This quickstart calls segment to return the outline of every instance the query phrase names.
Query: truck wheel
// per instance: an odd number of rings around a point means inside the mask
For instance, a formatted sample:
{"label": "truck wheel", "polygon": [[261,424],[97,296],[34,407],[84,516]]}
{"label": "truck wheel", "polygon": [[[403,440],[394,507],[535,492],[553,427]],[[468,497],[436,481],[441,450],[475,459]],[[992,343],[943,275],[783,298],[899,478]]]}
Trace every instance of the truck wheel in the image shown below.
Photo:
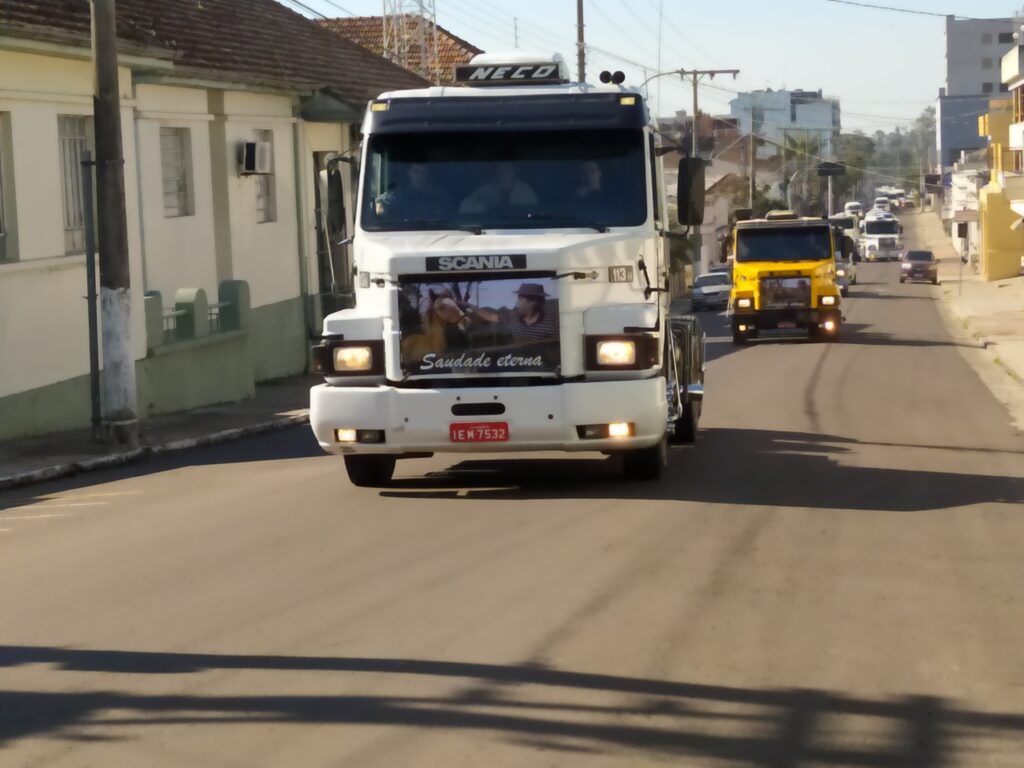
{"label": "truck wheel", "polygon": [[344,456],[345,467],[349,478],[353,485],[360,487],[380,487],[388,485],[392,479],[396,464],[396,458],[392,456],[366,454],[368,455],[348,455]]}
{"label": "truck wheel", "polygon": [[732,332],[733,344],[739,346],[745,345],[748,341],[748,337],[747,333],[738,331],[735,327]]}
{"label": "truck wheel", "polygon": [[667,440],[663,438],[659,443],[648,448],[623,452],[622,459],[624,476],[629,480],[659,480],[663,469],[667,464],[668,455],[667,446]]}
{"label": "truck wheel", "polygon": [[698,429],[698,418],[696,408],[691,401],[684,406],[683,413],[674,423],[671,438],[671,442],[679,444],[693,444],[696,440]]}

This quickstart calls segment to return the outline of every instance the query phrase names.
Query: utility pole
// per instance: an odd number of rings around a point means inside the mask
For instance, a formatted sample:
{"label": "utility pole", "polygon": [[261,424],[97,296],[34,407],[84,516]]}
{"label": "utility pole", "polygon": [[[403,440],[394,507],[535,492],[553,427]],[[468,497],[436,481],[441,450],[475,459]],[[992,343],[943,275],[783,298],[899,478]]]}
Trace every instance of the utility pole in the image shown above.
{"label": "utility pole", "polygon": [[693,97],[693,128],[691,156],[696,158],[698,146],[697,120],[698,116],[698,87],[700,79],[707,76],[712,79],[718,74],[730,74],[735,78],[739,73],[738,69],[689,70],[680,69],[671,72],[654,75],[657,77],[666,74],[678,73],[682,79],[689,77],[692,83]]}
{"label": "utility pole", "polygon": [[584,9],[583,0],[577,0],[577,53],[578,75],[578,83],[585,83],[585,46],[584,23]]}
{"label": "utility pole", "polygon": [[107,435],[119,443],[135,446],[138,441],[135,368],[131,339],[130,273],[125,202],[124,167],[118,77],[115,0],[92,0],[92,35],[95,81],[94,111],[97,177],[100,298],[102,325],[103,387],[103,421]]}
{"label": "utility pole", "polygon": [[518,18],[515,16],[513,20],[514,24],[514,47],[518,49]]}
{"label": "utility pole", "polygon": [[755,170],[756,151],[756,147],[754,125],[753,117],[754,113],[754,106],[752,103],[750,107],[751,119],[751,129],[749,133],[748,157],[749,161],[749,207],[753,210],[756,188]]}

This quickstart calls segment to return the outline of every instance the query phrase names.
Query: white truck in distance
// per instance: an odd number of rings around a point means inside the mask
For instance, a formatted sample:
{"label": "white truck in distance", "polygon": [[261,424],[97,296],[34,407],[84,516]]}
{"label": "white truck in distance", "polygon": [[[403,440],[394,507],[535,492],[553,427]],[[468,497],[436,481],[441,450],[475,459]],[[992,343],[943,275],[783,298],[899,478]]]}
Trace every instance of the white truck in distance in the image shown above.
{"label": "white truck in distance", "polygon": [[861,223],[860,253],[862,258],[868,261],[899,260],[903,254],[902,226],[896,218],[890,214],[876,211],[872,211]]}
{"label": "white truck in distance", "polygon": [[[694,318],[671,321],[668,312],[668,208],[650,113],[639,90],[619,86],[621,75],[602,86],[572,83],[562,57],[518,53],[481,55],[456,70],[457,86],[385,93],[369,104],[365,119],[352,268],[357,280],[355,307],[327,316],[313,362],[326,381],[311,390],[311,426],[323,450],[343,456],[351,482],[365,487],[388,484],[398,459],[450,452],[563,450],[621,453],[627,477],[658,478],[666,461],[668,439],[694,440],[703,394],[703,337]],[[679,205],[681,223],[698,224],[703,213],[704,164],[683,159],[680,164]]]}

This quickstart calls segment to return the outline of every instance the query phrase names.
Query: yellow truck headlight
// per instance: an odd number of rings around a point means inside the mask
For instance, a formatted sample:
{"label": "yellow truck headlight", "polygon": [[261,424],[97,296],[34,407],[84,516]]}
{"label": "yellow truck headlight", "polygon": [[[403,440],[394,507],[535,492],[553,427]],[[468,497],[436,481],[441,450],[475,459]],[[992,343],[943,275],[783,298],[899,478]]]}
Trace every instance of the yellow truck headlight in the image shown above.
{"label": "yellow truck headlight", "polygon": [[341,373],[345,373],[369,371],[373,369],[373,354],[370,346],[344,346],[334,348],[333,363],[334,370]]}
{"label": "yellow truck headlight", "polygon": [[748,309],[752,307],[752,298],[738,298],[736,304],[737,308],[742,309]]}
{"label": "yellow truck headlight", "polygon": [[599,366],[631,366],[636,364],[636,342],[631,340],[611,340],[607,341],[598,341],[596,348],[596,358]]}
{"label": "yellow truck headlight", "polygon": [[819,303],[823,306],[834,306],[836,303],[836,296],[822,296]]}

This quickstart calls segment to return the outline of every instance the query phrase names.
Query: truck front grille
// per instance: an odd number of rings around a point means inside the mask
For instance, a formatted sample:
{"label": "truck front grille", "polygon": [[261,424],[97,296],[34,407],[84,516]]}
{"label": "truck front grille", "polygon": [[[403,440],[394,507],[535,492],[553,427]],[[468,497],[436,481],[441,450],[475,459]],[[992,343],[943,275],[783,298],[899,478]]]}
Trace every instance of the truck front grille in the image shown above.
{"label": "truck front grille", "polygon": [[803,308],[809,307],[811,294],[809,277],[787,277],[785,278],[760,278],[761,300],[760,307],[767,309]]}

